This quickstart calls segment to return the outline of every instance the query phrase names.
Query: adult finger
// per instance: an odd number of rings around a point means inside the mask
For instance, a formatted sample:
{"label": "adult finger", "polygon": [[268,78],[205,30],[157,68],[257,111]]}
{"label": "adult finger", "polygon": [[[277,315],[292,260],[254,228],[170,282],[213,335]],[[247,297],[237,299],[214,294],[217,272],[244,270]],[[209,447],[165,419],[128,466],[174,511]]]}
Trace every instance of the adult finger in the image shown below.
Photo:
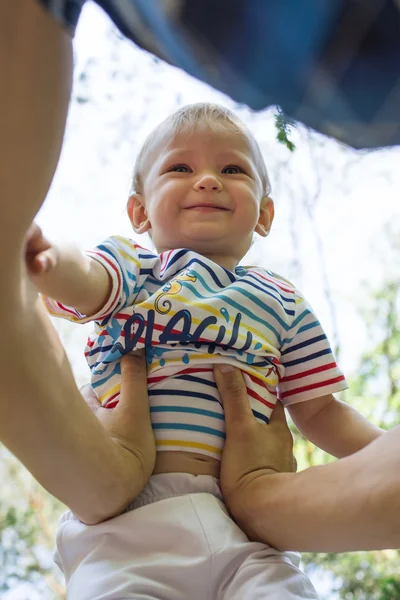
{"label": "adult finger", "polygon": [[[288,425],[285,411],[283,406],[281,402],[277,401],[276,405],[272,412],[269,423],[268,427],[274,428],[276,431],[274,432],[286,441],[285,446],[287,451],[291,453],[293,450],[293,437]],[[293,473],[297,471],[297,463],[296,459],[292,453],[292,469]]]}
{"label": "adult finger", "polygon": [[225,421],[227,429],[233,425],[243,425],[250,421],[254,420],[248,397],[246,385],[242,374],[240,370],[230,365],[215,365],[214,370],[214,376],[224,409],[225,417]]}
{"label": "adult finger", "polygon": [[283,424],[288,427],[287,422],[286,414],[283,406],[281,402],[278,400],[273,410],[269,421],[269,425],[280,424],[278,423]]}
{"label": "adult finger", "polygon": [[136,352],[124,356],[121,360],[121,386],[119,403],[115,410],[126,413],[127,418],[134,416],[138,419],[149,414],[148,390],[147,383],[147,368],[145,356],[143,352]]}
{"label": "adult finger", "polygon": [[80,392],[88,406],[89,406],[94,413],[98,410],[101,406],[95,393],[91,385],[90,384],[86,384],[80,388]]}

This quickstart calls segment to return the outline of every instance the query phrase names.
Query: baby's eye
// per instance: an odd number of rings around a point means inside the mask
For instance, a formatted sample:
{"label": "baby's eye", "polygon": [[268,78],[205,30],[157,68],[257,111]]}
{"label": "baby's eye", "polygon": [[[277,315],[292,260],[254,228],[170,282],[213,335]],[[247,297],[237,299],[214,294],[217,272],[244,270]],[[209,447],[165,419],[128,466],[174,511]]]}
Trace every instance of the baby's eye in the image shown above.
{"label": "baby's eye", "polygon": [[177,172],[186,173],[190,172],[190,168],[186,165],[182,164],[172,166],[169,170],[171,172]]}
{"label": "baby's eye", "polygon": [[222,169],[222,173],[229,174],[234,174],[243,173],[243,169],[240,167],[236,165],[228,165]]}

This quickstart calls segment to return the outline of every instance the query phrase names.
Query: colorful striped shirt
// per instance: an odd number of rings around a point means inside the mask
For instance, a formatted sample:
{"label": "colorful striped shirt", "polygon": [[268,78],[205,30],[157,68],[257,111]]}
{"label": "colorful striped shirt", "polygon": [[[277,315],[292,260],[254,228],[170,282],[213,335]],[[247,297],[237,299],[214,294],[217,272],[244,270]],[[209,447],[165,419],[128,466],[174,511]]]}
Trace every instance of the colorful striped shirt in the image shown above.
{"label": "colorful striped shirt", "polygon": [[232,272],[197,253],[187,249],[169,250],[157,256],[127,238],[111,237],[88,254],[106,268],[112,279],[112,292],[105,306],[95,315],[89,317],[46,297],[45,302],[51,314],[82,323],[93,320],[95,325],[87,343],[85,354],[92,372],[92,384],[101,403],[109,408],[116,405],[120,389],[120,358],[126,353],[145,347],[148,366],[148,385],[152,422],[158,450],[183,450],[196,452],[219,458],[225,438],[224,415],[213,375],[213,365],[218,362],[234,364],[243,372],[253,413],[262,422],[267,422],[278,397],[287,405],[340,391],[348,387],[337,365],[325,334],[312,309],[303,297],[290,283],[274,273],[258,267],[238,267]]}

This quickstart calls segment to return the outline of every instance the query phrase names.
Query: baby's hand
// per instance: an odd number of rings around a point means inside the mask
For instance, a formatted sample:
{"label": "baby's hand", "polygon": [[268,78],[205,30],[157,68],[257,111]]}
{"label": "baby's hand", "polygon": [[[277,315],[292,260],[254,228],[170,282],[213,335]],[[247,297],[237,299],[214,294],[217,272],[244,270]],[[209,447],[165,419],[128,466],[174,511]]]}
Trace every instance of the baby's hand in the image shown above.
{"label": "baby's hand", "polygon": [[47,273],[56,266],[58,257],[58,252],[56,247],[48,240],[44,237],[40,228],[37,224],[33,223],[27,232],[26,239],[25,253],[26,263],[29,273],[34,276],[39,276]]}

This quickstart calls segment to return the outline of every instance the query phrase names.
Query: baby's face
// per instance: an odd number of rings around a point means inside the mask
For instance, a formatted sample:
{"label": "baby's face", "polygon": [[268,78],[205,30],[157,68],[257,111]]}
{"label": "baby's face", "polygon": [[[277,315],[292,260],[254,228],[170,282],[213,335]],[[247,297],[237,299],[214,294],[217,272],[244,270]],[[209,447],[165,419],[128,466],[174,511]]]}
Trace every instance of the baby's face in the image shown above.
{"label": "baby's face", "polygon": [[232,255],[241,258],[250,247],[254,230],[263,234],[260,214],[264,212],[261,208],[262,186],[251,147],[246,136],[225,130],[213,130],[202,126],[191,132],[181,132],[157,149],[156,157],[145,173],[143,188],[143,199],[148,226],[151,231],[152,240],[159,252],[171,249],[185,247],[205,255]]}

